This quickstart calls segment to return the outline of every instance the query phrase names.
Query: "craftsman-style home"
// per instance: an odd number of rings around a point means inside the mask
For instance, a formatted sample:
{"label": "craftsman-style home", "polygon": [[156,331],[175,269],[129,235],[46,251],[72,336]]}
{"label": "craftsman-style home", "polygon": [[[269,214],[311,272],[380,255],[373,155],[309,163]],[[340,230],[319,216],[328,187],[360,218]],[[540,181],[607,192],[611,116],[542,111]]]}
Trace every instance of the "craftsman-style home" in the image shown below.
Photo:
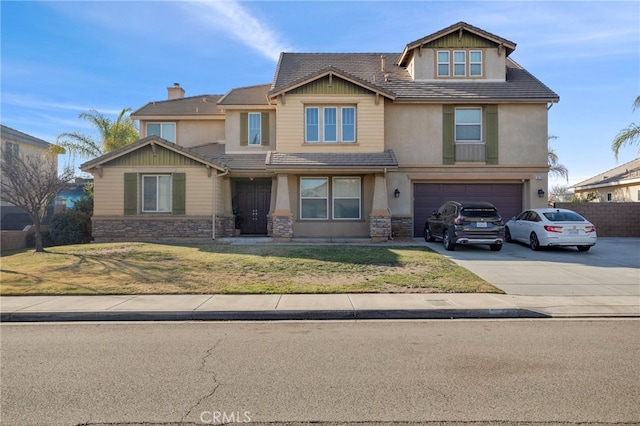
{"label": "craftsman-style home", "polygon": [[243,235],[269,235],[280,242],[299,237],[371,238],[375,240],[422,235],[425,218],[447,199],[484,200],[494,203],[504,217],[511,217],[526,208],[546,206],[548,110],[560,97],[510,58],[516,43],[462,22],[410,43],[399,53],[281,53],[272,83],[232,89],[224,95],[185,96],[185,90],[177,84],[168,88],[168,100],[150,102],[131,115],[139,121],[142,140],[81,165],[95,180],[94,238],[98,241],[170,238],[211,239],[233,236],[237,229]]}

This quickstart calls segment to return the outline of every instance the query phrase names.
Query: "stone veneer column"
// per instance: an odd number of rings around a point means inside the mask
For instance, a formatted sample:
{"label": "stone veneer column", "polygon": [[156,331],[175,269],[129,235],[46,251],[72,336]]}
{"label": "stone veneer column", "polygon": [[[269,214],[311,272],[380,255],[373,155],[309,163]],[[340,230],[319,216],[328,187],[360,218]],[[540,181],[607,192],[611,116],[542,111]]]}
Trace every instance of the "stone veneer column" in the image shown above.
{"label": "stone veneer column", "polygon": [[293,236],[293,215],[291,211],[288,184],[288,174],[278,174],[276,182],[276,199],[275,208],[271,215],[272,237],[277,241],[290,241]]}
{"label": "stone veneer column", "polygon": [[376,174],[375,178],[373,200],[372,210],[369,216],[369,227],[370,237],[375,241],[381,241],[389,239],[391,236],[391,216],[388,207],[388,200],[386,180],[385,176],[382,174]]}

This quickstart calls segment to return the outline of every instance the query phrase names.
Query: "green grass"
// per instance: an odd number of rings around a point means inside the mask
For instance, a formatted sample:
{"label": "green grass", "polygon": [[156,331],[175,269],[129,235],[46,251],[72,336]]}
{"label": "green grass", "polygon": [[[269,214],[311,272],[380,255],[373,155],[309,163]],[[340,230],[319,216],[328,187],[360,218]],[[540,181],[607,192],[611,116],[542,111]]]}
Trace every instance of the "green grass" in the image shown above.
{"label": "green grass", "polygon": [[447,293],[502,292],[490,284],[444,257],[426,248],[402,246],[270,245],[233,246],[210,244],[193,244],[109,243],[48,248],[46,253],[35,253],[31,250],[3,253],[0,275],[0,295],[190,294],[354,293]]}

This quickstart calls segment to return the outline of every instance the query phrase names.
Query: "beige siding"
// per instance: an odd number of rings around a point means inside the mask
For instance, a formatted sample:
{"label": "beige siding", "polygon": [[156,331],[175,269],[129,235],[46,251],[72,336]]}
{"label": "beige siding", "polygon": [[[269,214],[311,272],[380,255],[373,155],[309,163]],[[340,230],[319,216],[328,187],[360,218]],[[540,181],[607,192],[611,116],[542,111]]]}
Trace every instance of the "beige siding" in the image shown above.
{"label": "beige siding", "polygon": [[[279,98],[278,112],[277,147],[278,152],[337,152],[382,152],[384,148],[384,102],[382,96],[376,106],[375,95],[330,95],[326,96],[318,95],[311,96],[295,95],[286,95],[284,105]],[[356,143],[319,143],[305,144],[304,113],[305,105],[356,105],[356,124],[357,130]]]}
{"label": "beige siding", "polygon": [[[160,168],[130,167],[105,167],[102,172],[102,178],[97,173],[94,177],[94,195],[95,199],[94,216],[122,216],[124,208],[124,197],[123,193],[125,173],[134,173],[145,174],[162,173],[162,169],[166,173],[186,173],[186,216],[193,216],[212,215],[213,177],[208,177],[205,167],[181,167],[158,169]],[[138,183],[138,205],[140,205],[141,191]]]}
{"label": "beige siding", "polygon": [[245,153],[249,154],[256,153],[263,153],[271,150],[275,150],[276,141],[276,114],[272,111],[269,112],[269,146],[240,146],[240,114],[244,112],[266,112],[262,110],[227,110],[226,113],[225,129],[226,137],[226,153]]}
{"label": "beige siding", "polygon": [[546,104],[501,104],[498,109],[499,131],[499,164],[505,165],[510,164],[536,164],[547,165],[548,142],[547,111]]}

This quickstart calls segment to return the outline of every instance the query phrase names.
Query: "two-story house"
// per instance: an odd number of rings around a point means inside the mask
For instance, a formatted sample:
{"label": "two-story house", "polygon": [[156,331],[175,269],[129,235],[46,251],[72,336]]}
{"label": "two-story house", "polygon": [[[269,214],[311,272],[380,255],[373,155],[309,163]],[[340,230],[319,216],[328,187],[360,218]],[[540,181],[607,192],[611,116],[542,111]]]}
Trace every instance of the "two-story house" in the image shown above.
{"label": "two-story house", "polygon": [[[0,155],[7,155],[6,161],[10,162],[13,156],[32,157],[42,158],[42,161],[46,161],[50,162],[52,167],[57,171],[58,163],[58,159],[57,154],[50,152],[51,144],[43,140],[4,125],[0,125],[0,137],[2,149]],[[30,216],[22,209],[4,200],[0,200],[0,225],[2,230],[21,230],[32,223]],[[50,207],[44,219],[46,224],[53,213],[53,206]],[[0,175],[3,173],[0,169]]]}
{"label": "two-story house", "polygon": [[494,203],[504,217],[511,217],[525,208],[546,206],[548,108],[560,98],[509,57],[517,45],[510,41],[462,22],[410,43],[399,53],[281,53],[272,83],[233,89],[224,95],[186,96],[179,84],[169,88],[169,100],[152,102],[131,114],[140,124],[142,140],[81,165],[95,177],[95,210],[93,227],[95,240],[115,240],[165,238],[215,238],[232,236],[236,227],[244,234],[272,236],[279,241],[297,237],[370,237],[374,240],[422,235],[425,218],[447,199],[485,200]]}

